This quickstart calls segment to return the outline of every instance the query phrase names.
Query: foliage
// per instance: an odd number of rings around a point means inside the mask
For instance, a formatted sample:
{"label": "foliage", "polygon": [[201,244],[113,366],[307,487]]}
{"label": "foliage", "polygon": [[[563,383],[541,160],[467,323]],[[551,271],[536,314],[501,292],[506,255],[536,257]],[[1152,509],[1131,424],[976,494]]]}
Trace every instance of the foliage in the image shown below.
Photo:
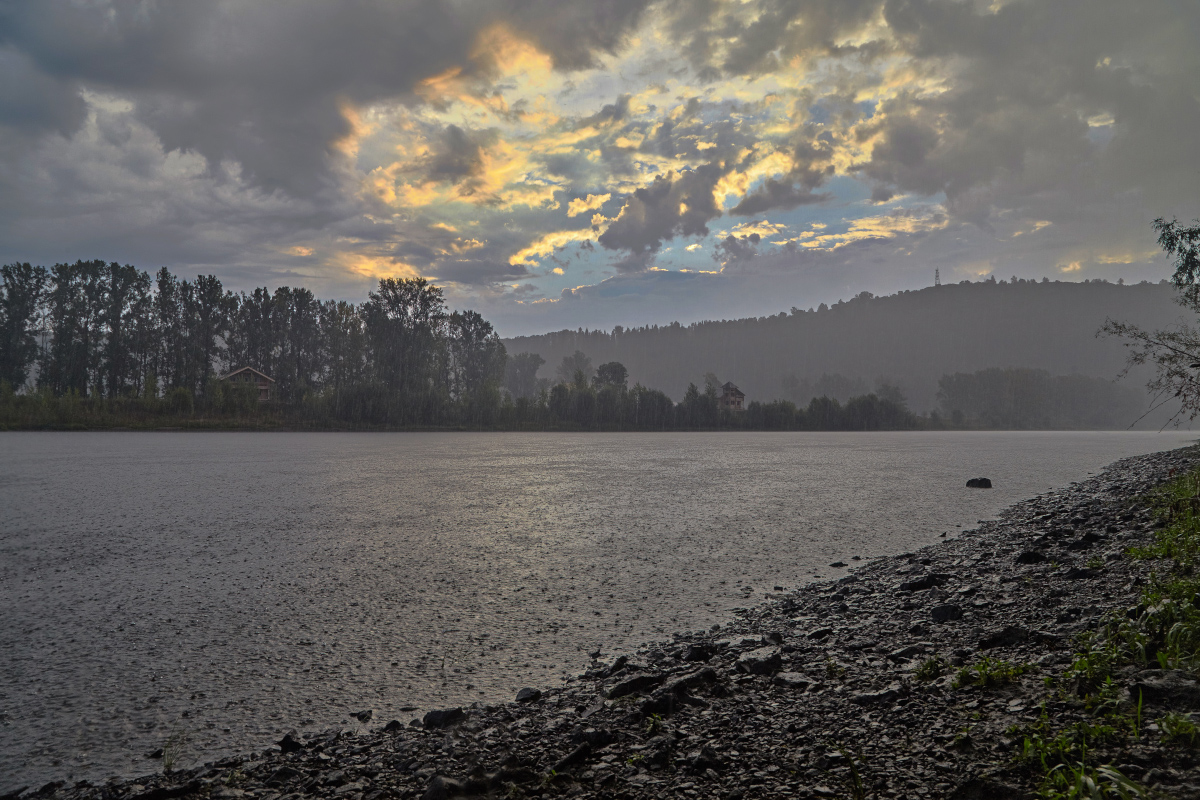
{"label": "foliage", "polygon": [[935,655],[922,662],[914,672],[914,678],[919,681],[924,682],[931,682],[944,674],[946,667],[946,661],[940,657]]}
{"label": "foliage", "polygon": [[[1200,368],[1200,329],[1182,322],[1170,328],[1150,331],[1134,324],[1108,319],[1098,335],[1116,336],[1123,339],[1128,350],[1127,365],[1122,375],[1139,366],[1152,365],[1156,371],[1147,383],[1158,407],[1177,399],[1180,405],[1171,420],[1177,424],[1184,419],[1193,420],[1200,414],[1200,381],[1196,381],[1196,370]],[[1200,310],[1200,221],[1189,227],[1159,218],[1152,223],[1159,234],[1158,243],[1165,253],[1175,258],[1172,281],[1178,292],[1178,302],[1193,312]]]}
{"label": "foliage", "polygon": [[1015,682],[1019,677],[1032,669],[1031,665],[1015,663],[989,657],[983,657],[971,665],[965,666],[958,671],[952,684],[953,688],[959,688],[973,686],[983,689],[992,688]]}
{"label": "foliage", "polygon": [[991,428],[1026,429],[1104,428],[1135,419],[1142,400],[1136,392],[1104,379],[1080,375],[1054,376],[1044,370],[1019,368],[993,368],[970,373],[956,373],[943,376],[938,383],[938,402],[945,415]]}

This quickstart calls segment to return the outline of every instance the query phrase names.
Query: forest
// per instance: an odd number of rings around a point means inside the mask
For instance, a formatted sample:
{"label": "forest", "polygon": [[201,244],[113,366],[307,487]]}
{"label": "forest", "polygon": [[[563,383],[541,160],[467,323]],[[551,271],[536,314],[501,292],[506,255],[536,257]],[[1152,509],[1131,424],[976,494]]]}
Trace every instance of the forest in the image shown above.
{"label": "forest", "polygon": [[[788,401],[753,402],[743,413],[719,408],[715,385],[689,386],[678,404],[660,390],[627,384],[627,369],[613,361],[594,370],[582,354],[556,383],[536,379],[539,357],[526,353],[510,358],[491,324],[474,311],[448,311],[441,289],[422,279],[383,279],[362,305],[319,299],[303,287],[233,293],[213,275],[181,280],[164,267],[154,276],[129,265],[93,260],[42,268],[22,262],[0,266],[0,428],[212,427],[217,428],[380,429],[460,428],[465,429],[671,430],[676,429],[872,429],[920,426],[918,419],[890,401],[868,396],[844,404],[827,400],[801,410]],[[243,366],[252,366],[275,380],[271,402],[259,402],[256,389],[222,380],[222,374]]]}
{"label": "forest", "polygon": [[[769,316],[594,330],[567,330],[504,340],[510,352],[533,352],[545,360],[544,377],[551,378],[561,360],[579,350],[597,362],[617,360],[628,367],[631,379],[654,385],[677,397],[709,371],[738,385],[751,398],[781,398],[805,407],[813,397],[829,396],[842,402],[888,384],[899,388],[917,413],[941,412],[940,382],[945,375],[1015,368],[1042,370],[1053,376],[1082,376],[1112,382],[1124,369],[1127,350],[1122,339],[1096,335],[1109,318],[1153,329],[1181,316],[1174,287],[1168,281],[1125,285],[1097,280],[1079,282],[1015,279],[964,281],[876,297],[864,291],[842,302],[805,309],[796,307]],[[1136,394],[1144,407],[1150,403],[1142,387],[1150,373],[1135,371],[1115,389],[1096,395],[1097,408],[1086,412],[1076,426],[1085,427],[1084,419],[1107,416],[1105,427],[1125,427],[1142,413],[1126,416],[1126,399]],[[1116,394],[1123,396],[1117,408],[1110,403]]]}
{"label": "forest", "polygon": [[[491,324],[475,311],[449,311],[441,289],[422,279],[382,279],[363,304],[319,299],[302,286],[232,293],[212,274],[182,280],[164,267],[153,276],[132,266],[92,259],[45,268],[19,263],[0,266],[0,429],[147,428],[602,430],[880,430],[984,428],[1123,428],[1138,417],[1143,395],[1131,386],[1084,375],[1055,376],[1043,369],[1008,367],[942,374],[937,382],[936,406],[923,415],[910,412],[903,382],[912,377],[864,379],[851,356],[843,365],[851,376],[834,371],[800,377],[786,362],[774,364],[782,374],[777,388],[752,397],[743,411],[722,407],[716,367],[724,363],[722,347],[699,361],[688,338],[712,343],[711,331],[766,330],[778,335],[774,348],[841,349],[846,343],[815,328],[795,342],[793,317],[572,335],[609,354],[631,340],[663,362],[695,361],[693,377],[677,388],[678,403],[656,386],[674,379],[649,370],[633,381],[626,363],[613,357],[594,367],[592,357],[578,348],[563,355],[546,376],[547,359],[531,348],[511,355]],[[273,378],[271,401],[261,403],[254,388],[221,380],[224,374],[247,365]],[[808,315],[855,316],[867,328],[880,323],[861,312],[887,308],[861,295],[854,302]],[[541,343],[563,339],[566,333],[542,336]],[[637,360],[638,349],[623,350]]]}

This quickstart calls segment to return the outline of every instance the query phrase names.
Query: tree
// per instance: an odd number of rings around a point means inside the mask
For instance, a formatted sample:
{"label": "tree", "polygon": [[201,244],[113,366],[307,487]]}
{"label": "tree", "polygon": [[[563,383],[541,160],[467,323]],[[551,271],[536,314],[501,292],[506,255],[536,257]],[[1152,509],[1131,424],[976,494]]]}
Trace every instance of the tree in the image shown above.
{"label": "tree", "polygon": [[[1200,329],[1186,323],[1155,331],[1148,331],[1136,325],[1108,319],[1097,334],[1122,337],[1128,350],[1127,363],[1119,376],[1124,377],[1134,368],[1144,365],[1152,365],[1155,371],[1146,384],[1153,396],[1150,412],[1177,399],[1181,405],[1169,420],[1178,425],[1183,419],[1194,420],[1200,413],[1200,383],[1197,379],[1197,371],[1200,367]],[[1152,223],[1159,234],[1158,243],[1169,256],[1173,256],[1175,269],[1171,279],[1178,292],[1178,302],[1193,312],[1200,312],[1200,221],[1194,220],[1191,227],[1182,226],[1174,218],[1170,223],[1159,217]]]}
{"label": "tree", "polygon": [[600,365],[597,369],[596,375],[594,379],[597,387],[606,386],[611,386],[625,388],[627,384],[628,376],[628,371],[624,365],[619,362],[613,361]]}
{"label": "tree", "polygon": [[591,358],[577,349],[571,356],[564,356],[556,371],[556,377],[559,383],[570,383],[574,380],[577,372],[582,372],[585,380],[590,380],[595,373]]}
{"label": "tree", "polygon": [[0,266],[0,383],[7,383],[16,390],[24,385],[37,354],[37,345],[34,328],[36,317],[47,284],[47,273],[44,267],[34,267],[27,263],[14,263]]}
{"label": "tree", "polygon": [[51,340],[43,353],[37,382],[57,394],[74,392],[82,396],[98,392],[102,384],[101,366],[102,354],[106,263],[99,260],[85,262],[81,260],[71,264],[56,264],[51,270],[51,289],[48,299],[48,324]]}
{"label": "tree", "polygon": [[540,389],[537,374],[540,367],[545,364],[545,360],[538,354],[529,352],[524,352],[509,357],[507,363],[505,371],[505,387],[511,396],[515,398],[531,398],[537,395]]}

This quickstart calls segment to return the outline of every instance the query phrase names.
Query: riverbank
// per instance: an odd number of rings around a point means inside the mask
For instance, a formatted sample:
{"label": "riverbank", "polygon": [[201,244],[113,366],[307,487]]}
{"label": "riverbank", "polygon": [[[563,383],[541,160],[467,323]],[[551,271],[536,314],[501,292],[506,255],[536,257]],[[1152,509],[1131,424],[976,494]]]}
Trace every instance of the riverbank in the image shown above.
{"label": "riverbank", "polygon": [[1200,465],[1200,451],[1188,449],[1122,460],[1099,476],[1011,507],[998,520],[916,553],[874,560],[837,581],[814,584],[742,613],[721,629],[654,644],[628,656],[606,657],[566,685],[522,693],[524,702],[432,712],[419,722],[375,720],[380,729],[357,737],[333,731],[185,771],[106,785],[43,786],[42,796],[90,798],[251,797],[263,800],[310,795],[369,800],[396,797],[504,796],[651,797],[1030,797],[1056,764],[1082,761],[1103,781],[1096,767],[1111,763],[1127,780],[1170,797],[1200,797],[1194,749],[1187,744],[1187,718],[1167,714],[1200,709],[1200,688],[1178,663],[1125,663],[1095,645],[1081,664],[1077,636],[1101,629],[1113,611],[1137,608],[1153,578],[1173,568],[1166,559],[1130,559],[1128,549],[1153,544],[1159,518],[1142,496],[1172,475]]}

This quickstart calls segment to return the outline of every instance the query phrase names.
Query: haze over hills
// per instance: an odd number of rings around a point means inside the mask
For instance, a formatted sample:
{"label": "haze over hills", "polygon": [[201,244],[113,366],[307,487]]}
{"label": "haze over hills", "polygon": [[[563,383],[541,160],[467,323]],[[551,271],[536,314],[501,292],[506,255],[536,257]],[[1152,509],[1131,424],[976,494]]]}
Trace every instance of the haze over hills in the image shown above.
{"label": "haze over hills", "polygon": [[[997,368],[1032,368],[1057,376],[1074,375],[1113,380],[1125,365],[1125,349],[1120,341],[1095,335],[1107,317],[1154,328],[1164,326],[1184,315],[1168,282],[1125,285],[1102,282],[998,281],[990,280],[938,286],[876,298],[865,292],[845,302],[766,317],[600,331],[568,330],[504,340],[510,356],[529,351],[545,359],[538,376],[552,379],[563,358],[581,350],[595,365],[616,360],[628,367],[630,381],[659,388],[678,401],[690,382],[703,387],[706,373],[736,384],[753,400],[790,399],[802,404],[815,395],[846,396],[872,390],[884,381],[900,387],[913,410],[925,412],[938,408],[938,381],[945,375]],[[1146,376],[1132,375],[1115,391],[1145,410],[1141,387]]]}

